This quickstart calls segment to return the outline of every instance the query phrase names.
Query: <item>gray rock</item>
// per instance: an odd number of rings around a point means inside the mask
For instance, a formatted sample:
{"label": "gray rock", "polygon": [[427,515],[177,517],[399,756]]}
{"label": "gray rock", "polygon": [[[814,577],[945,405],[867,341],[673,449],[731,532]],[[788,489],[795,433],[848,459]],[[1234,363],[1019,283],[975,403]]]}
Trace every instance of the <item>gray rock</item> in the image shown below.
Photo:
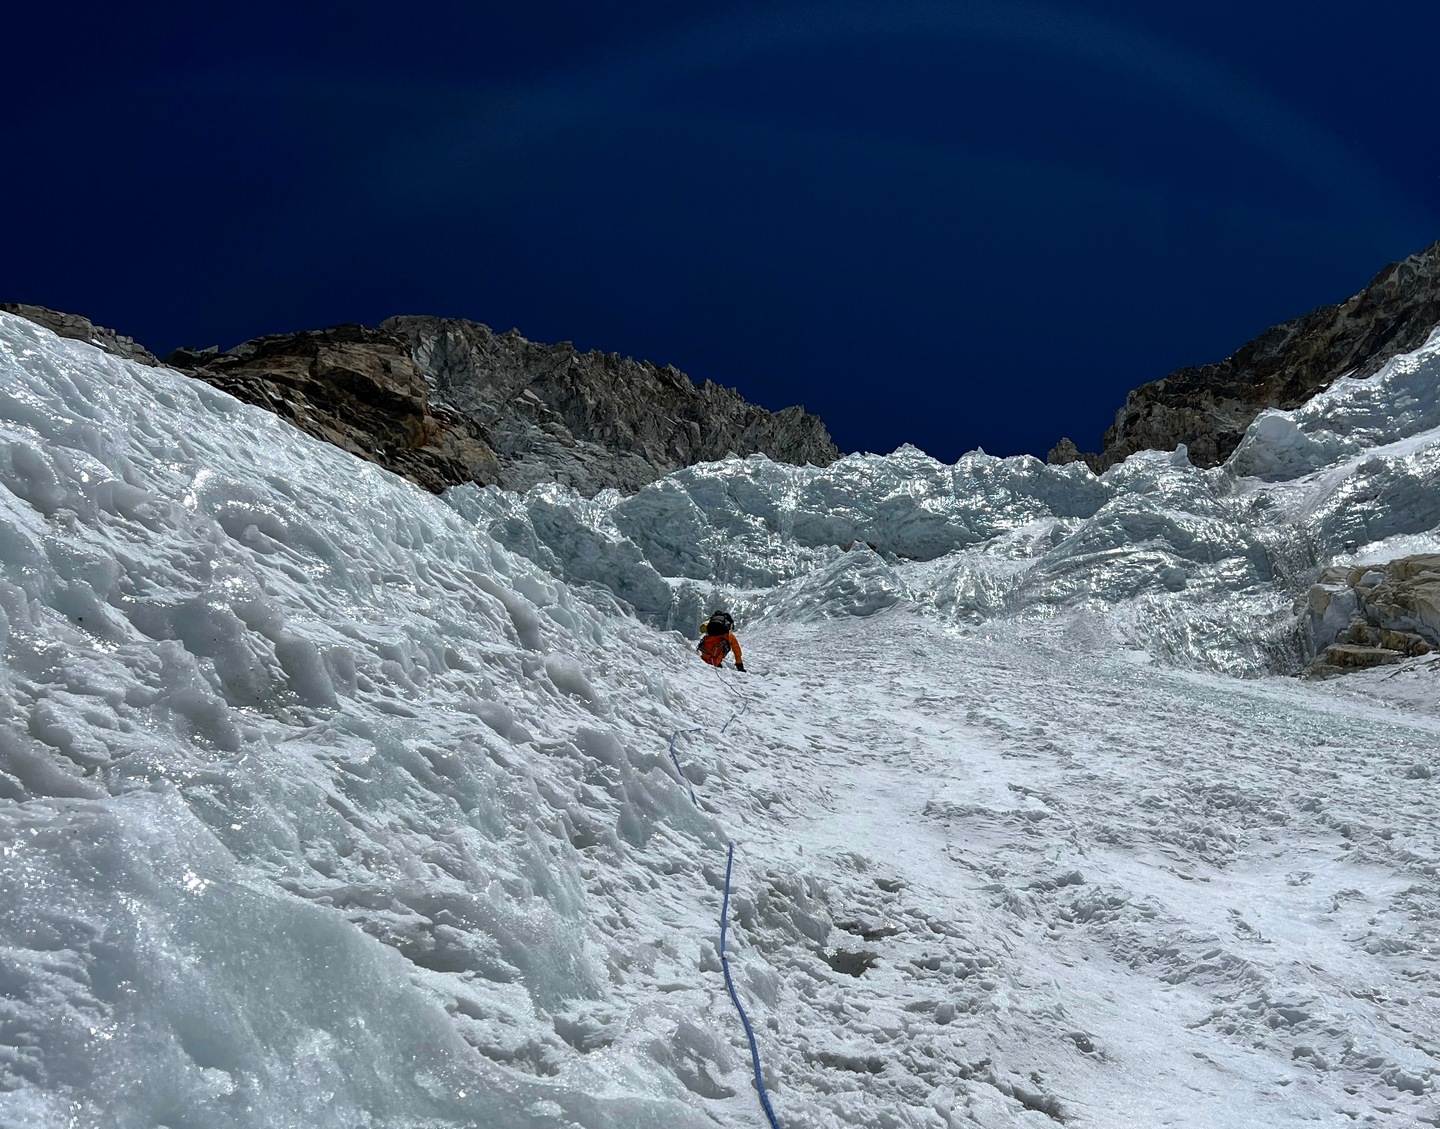
{"label": "gray rock", "polygon": [[159,359],[128,336],[118,334],[115,330],[96,325],[83,316],[55,311],[42,306],[14,303],[0,303],[0,310],[26,319],[52,331],[59,337],[87,342],[108,353],[151,366],[159,365]]}
{"label": "gray rock", "polygon": [[1050,449],[1046,457],[1046,462],[1051,465],[1064,465],[1085,460],[1086,456],[1082,453],[1071,439],[1065,437]]}
{"label": "gray rock", "polygon": [[568,341],[550,345],[528,341],[515,330],[498,334],[482,324],[463,320],[409,316],[389,318],[380,328],[404,341],[437,402],[474,422],[484,432],[501,465],[499,486],[520,491],[545,482],[560,482],[589,497],[611,486],[628,494],[676,469],[729,456],[762,453],[781,463],[827,465],[840,455],[820,419],[795,406],[773,413],[744,400],[737,391],[708,382],[696,385],[677,369],[601,352],[579,353]]}

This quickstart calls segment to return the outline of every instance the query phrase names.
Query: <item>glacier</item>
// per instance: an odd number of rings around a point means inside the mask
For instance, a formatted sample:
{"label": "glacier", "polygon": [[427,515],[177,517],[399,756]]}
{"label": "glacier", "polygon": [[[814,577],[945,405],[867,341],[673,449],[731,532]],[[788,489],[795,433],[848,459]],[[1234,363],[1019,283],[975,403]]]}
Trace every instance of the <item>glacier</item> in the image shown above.
{"label": "glacier", "polygon": [[[428,1127],[532,1129],[763,1125],[744,1036],[721,977],[718,930],[727,842],[736,848],[727,955],[752,1020],[779,1122],[787,1127],[1439,1125],[1440,1022],[1436,663],[1425,660],[1318,684],[1291,678],[1313,655],[1294,605],[1322,567],[1440,551],[1440,337],[1291,411],[1262,414],[1226,466],[1201,471],[1180,452],[1136,454],[1104,474],[975,452],[948,467],[912,448],[798,468],[751,456],[683,469],[631,495],[461,487],[437,497],[197,381],[115,357],[0,313],[0,1127]],[[735,609],[751,675],[707,670],[690,650],[697,622],[720,602]]]}

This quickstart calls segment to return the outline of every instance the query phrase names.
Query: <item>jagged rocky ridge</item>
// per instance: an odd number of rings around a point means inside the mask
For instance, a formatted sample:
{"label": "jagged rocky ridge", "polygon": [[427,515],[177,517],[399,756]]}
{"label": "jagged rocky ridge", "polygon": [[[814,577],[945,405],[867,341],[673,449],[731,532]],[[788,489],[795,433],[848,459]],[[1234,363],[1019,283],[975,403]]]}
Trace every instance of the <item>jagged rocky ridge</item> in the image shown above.
{"label": "jagged rocky ridge", "polygon": [[0,302],[0,311],[17,315],[50,330],[62,338],[82,341],[95,346],[109,354],[152,366],[159,364],[156,356],[129,337],[120,334],[112,329],[96,325],[83,316],[55,311],[38,305]]}
{"label": "jagged rocky ridge", "polygon": [[671,471],[728,456],[761,453],[780,463],[826,465],[840,456],[821,419],[795,406],[773,413],[746,401],[734,390],[706,381],[696,386],[678,369],[597,351],[580,353],[568,341],[550,345],[529,341],[514,330],[498,334],[482,324],[464,320],[417,316],[389,318],[380,328],[404,341],[439,402],[482,427],[502,466],[500,486],[518,491],[545,482],[561,482],[590,497],[605,487],[631,492]]}
{"label": "jagged rocky ridge", "polygon": [[610,487],[631,492],[673,470],[711,459],[762,452],[779,461],[827,463],[839,454],[820,420],[797,406],[773,413],[749,403],[733,390],[707,382],[696,386],[679,370],[599,352],[579,353],[568,341],[553,345],[530,342],[516,331],[500,334],[472,321],[426,317],[396,317],[375,328],[351,325],[261,338],[225,351],[178,349],[166,363],[282,415],[305,430],[436,490],[468,481],[520,491],[542,482],[560,482],[588,496]]}
{"label": "jagged rocky ridge", "polygon": [[[676,369],[595,351],[580,354],[569,342],[546,345],[458,318],[392,317],[375,329],[352,325],[260,338],[229,349],[176,350],[166,362],[284,417],[308,432],[395,471],[433,491],[468,481],[518,490],[556,481],[589,497],[608,487],[631,493],[669,472],[733,454],[763,453],[780,463],[827,465],[840,455],[821,420],[796,406],[772,413],[709,381],[697,386]],[[1234,453],[1251,422],[1266,408],[1296,409],[1341,376],[1370,377],[1391,357],[1418,348],[1440,319],[1440,247],[1439,243],[1382,270],[1361,293],[1269,330],[1220,363],[1186,368],[1131,392],[1098,453],[1083,454],[1068,437],[1049,451],[1050,464],[1084,462],[1098,474],[1138,451],[1186,449],[1193,464],[1217,467]],[[122,357],[155,364],[156,358],[132,340],[80,317],[35,306],[4,304],[1,308]]]}
{"label": "jagged rocky ridge", "polygon": [[1393,356],[1419,348],[1440,320],[1440,246],[1439,242],[1381,271],[1363,290],[1340,304],[1324,306],[1265,332],[1219,363],[1181,369],[1131,392],[1105,435],[1100,453],[1083,454],[1068,437],[1049,452],[1048,461],[1060,464],[1083,460],[1098,473],[1140,450],[1172,450],[1184,444],[1192,461],[1203,467],[1219,466],[1236,450],[1251,422],[1266,408],[1295,409],[1342,376],[1369,377]]}
{"label": "jagged rocky ridge", "polygon": [[[546,345],[465,320],[410,316],[387,319],[378,329],[354,324],[261,337],[225,350],[182,348],[167,355],[165,364],[270,411],[307,432],[435,491],[470,481],[519,491],[547,481],[562,483],[589,497],[608,487],[632,492],[670,472],[703,461],[761,452],[780,462],[825,465],[840,456],[822,421],[799,406],[772,412],[746,401],[736,390],[706,381],[697,386],[678,369],[596,351],[581,353],[568,342]],[[153,365],[161,362],[133,340],[78,316],[31,305],[3,304],[0,309],[122,357]]]}

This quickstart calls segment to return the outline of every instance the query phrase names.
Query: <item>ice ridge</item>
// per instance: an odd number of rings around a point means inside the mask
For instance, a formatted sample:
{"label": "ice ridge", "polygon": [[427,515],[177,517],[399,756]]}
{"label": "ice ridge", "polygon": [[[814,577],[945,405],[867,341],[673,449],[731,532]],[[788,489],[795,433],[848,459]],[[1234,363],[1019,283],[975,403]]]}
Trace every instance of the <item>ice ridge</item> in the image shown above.
{"label": "ice ridge", "polygon": [[1438,523],[1436,481],[1440,346],[1433,336],[1420,350],[1393,358],[1371,380],[1343,380],[1296,411],[1262,413],[1229,462],[1211,470],[1194,467],[1184,452],[1138,452],[1096,477],[1081,463],[1052,467],[1028,456],[998,458],[975,451],[949,467],[909,446],[887,456],[855,453],[824,467],[779,465],[760,455],[689,467],[626,496],[610,490],[588,500],[554,484],[521,495],[466,486],[449,491],[448,503],[510,548],[571,583],[602,585],[649,623],[691,632],[708,605],[726,601],[758,616],[817,618],[869,614],[905,600],[963,625],[1004,618],[1038,622],[1081,614],[1101,616],[1113,634],[1168,661],[1234,673],[1294,672],[1310,658],[1290,607],[1319,569],[1349,554],[1432,537]]}

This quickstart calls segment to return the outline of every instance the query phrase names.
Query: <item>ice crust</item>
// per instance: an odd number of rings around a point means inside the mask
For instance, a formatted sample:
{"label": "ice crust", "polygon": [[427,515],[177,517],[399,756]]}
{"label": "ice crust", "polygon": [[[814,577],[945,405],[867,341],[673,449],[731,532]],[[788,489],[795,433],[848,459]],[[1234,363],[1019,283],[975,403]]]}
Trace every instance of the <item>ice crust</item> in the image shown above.
{"label": "ice crust", "polygon": [[[196,381],[124,361],[0,314],[0,1125],[3,1129],[372,1126],[631,1129],[762,1123],[715,948],[726,839],[738,843],[730,958],[763,1048],[767,1081],[786,1129],[1056,1125],[1426,1124],[1434,1121],[1440,1006],[1433,984],[1440,925],[1433,671],[1312,686],[1272,676],[1304,658],[1290,602],[1322,564],[1438,548],[1437,341],[1364,382],[1342,381],[1306,408],[1258,420],[1229,466],[1202,472],[1177,453],[1138,454],[1105,474],[975,453],[948,467],[912,449],[801,469],[752,458],[689,468],[631,496],[457,489],[440,500]],[[720,599],[738,609],[751,679],[703,669],[682,637]],[[666,755],[676,729],[680,756],[698,808]]]}

